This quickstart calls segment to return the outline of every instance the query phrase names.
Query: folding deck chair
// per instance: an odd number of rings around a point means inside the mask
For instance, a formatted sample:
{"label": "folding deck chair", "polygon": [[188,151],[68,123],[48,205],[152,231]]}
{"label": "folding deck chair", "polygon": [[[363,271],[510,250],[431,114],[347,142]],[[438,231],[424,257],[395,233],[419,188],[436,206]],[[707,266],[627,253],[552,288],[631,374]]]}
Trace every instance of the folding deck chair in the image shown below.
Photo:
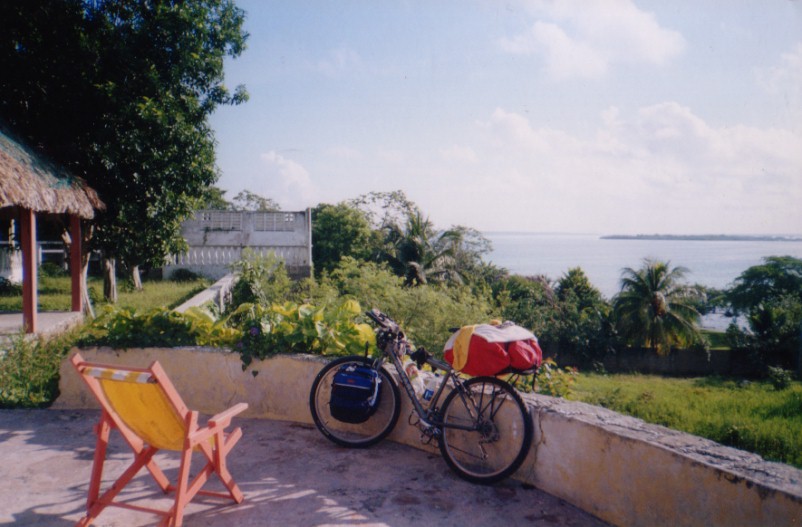
{"label": "folding deck chair", "polygon": [[[188,410],[175,388],[158,362],[153,362],[149,368],[138,368],[88,363],[77,352],[70,360],[102,407],[100,420],[95,429],[97,440],[87,502],[87,513],[76,525],[89,526],[108,505],[162,515],[161,526],[178,527],[182,525],[185,507],[196,494],[232,499],[236,503],[242,502],[243,495],[227,469],[226,456],[241,437],[243,432],[239,427],[228,433],[224,432],[233,417],[246,409],[248,405],[242,402],[210,418],[206,426],[198,426],[198,412]],[[120,492],[144,466],[164,493],[175,492],[175,502],[169,510],[154,509],[114,500]],[[117,429],[133,451],[134,461],[107,491],[100,495],[101,479],[111,429]],[[181,461],[176,485],[171,484],[154,459],[154,454],[161,449],[181,452]],[[228,492],[215,492],[200,490],[213,472],[217,474]],[[206,460],[205,467],[189,482],[192,452],[200,452]]]}

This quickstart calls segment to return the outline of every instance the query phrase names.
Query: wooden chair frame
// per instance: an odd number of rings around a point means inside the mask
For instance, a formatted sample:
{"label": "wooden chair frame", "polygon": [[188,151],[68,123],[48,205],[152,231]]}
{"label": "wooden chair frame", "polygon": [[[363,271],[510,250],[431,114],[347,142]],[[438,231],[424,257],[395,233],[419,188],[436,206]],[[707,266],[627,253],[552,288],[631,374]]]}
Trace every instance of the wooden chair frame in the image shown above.
{"label": "wooden chair frame", "polygon": [[[178,527],[182,525],[185,506],[197,495],[225,498],[241,504],[243,495],[227,468],[226,457],[242,436],[241,427],[226,433],[233,417],[247,409],[247,403],[240,403],[210,418],[205,426],[198,425],[198,412],[188,409],[160,364],[156,360],[147,369],[86,362],[78,352],[70,360],[101,406],[101,417],[95,428],[97,438],[85,515],[76,525],[89,526],[107,506],[113,506],[162,515],[161,526]],[[143,467],[147,469],[163,493],[175,492],[174,505],[168,510],[156,509],[114,500]],[[134,452],[134,461],[104,493],[100,494],[103,469],[111,430],[117,430]],[[154,454],[162,449],[178,451],[182,454],[176,485],[172,484],[154,460]],[[189,478],[193,451],[199,451],[205,459],[205,465],[190,482]],[[214,472],[226,487],[226,492],[204,491],[202,487]],[[145,396],[137,400],[138,385],[150,394],[158,392],[158,401],[164,401],[164,405],[147,405]],[[169,426],[155,431],[143,430],[142,416],[145,420],[164,419]],[[119,396],[113,396],[116,383],[127,383],[124,389],[135,395],[130,405]],[[149,413],[153,407],[153,412],[172,413],[164,416]]]}

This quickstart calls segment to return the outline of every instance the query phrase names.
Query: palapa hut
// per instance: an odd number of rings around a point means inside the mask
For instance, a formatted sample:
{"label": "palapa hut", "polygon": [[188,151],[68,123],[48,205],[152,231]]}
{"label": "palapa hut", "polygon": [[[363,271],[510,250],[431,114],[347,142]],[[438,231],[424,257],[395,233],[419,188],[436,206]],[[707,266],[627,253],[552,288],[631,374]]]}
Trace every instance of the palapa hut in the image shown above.
{"label": "palapa hut", "polygon": [[36,214],[68,214],[70,221],[70,265],[72,280],[72,311],[82,311],[83,296],[81,274],[81,219],[93,219],[96,210],[106,208],[95,191],[88,186],[85,181],[52,164],[13,138],[10,132],[0,125],[0,215],[19,221],[21,237],[23,292],[23,326],[28,333],[37,332],[37,299]]}

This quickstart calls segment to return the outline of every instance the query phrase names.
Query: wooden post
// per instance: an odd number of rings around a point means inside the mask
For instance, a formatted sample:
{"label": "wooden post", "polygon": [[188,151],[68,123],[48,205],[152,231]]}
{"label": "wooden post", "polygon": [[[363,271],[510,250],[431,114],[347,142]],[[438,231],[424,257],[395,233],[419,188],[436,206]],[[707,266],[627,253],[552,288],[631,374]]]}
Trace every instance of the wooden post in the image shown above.
{"label": "wooden post", "polygon": [[20,208],[21,230],[23,293],[23,325],[25,333],[35,333],[37,329],[37,275],[36,246],[36,216],[33,210]]}
{"label": "wooden post", "polygon": [[70,236],[71,240],[70,249],[71,292],[71,308],[73,312],[82,312],[83,291],[82,270],[83,272],[82,259],[82,244],[81,221],[80,217],[76,216],[70,216]]}

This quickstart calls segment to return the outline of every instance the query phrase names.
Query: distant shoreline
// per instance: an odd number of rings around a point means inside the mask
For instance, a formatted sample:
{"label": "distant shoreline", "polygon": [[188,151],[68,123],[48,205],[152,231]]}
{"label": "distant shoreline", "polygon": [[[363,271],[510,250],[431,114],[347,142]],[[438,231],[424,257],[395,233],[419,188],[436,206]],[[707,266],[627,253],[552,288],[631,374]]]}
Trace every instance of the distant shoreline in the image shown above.
{"label": "distant shoreline", "polygon": [[747,241],[751,242],[758,241],[785,242],[798,242],[802,241],[802,237],[796,236],[780,236],[758,235],[675,235],[653,234],[639,234],[637,235],[609,235],[601,236],[600,239],[623,240],[657,240],[674,241],[678,240],[685,241]]}

